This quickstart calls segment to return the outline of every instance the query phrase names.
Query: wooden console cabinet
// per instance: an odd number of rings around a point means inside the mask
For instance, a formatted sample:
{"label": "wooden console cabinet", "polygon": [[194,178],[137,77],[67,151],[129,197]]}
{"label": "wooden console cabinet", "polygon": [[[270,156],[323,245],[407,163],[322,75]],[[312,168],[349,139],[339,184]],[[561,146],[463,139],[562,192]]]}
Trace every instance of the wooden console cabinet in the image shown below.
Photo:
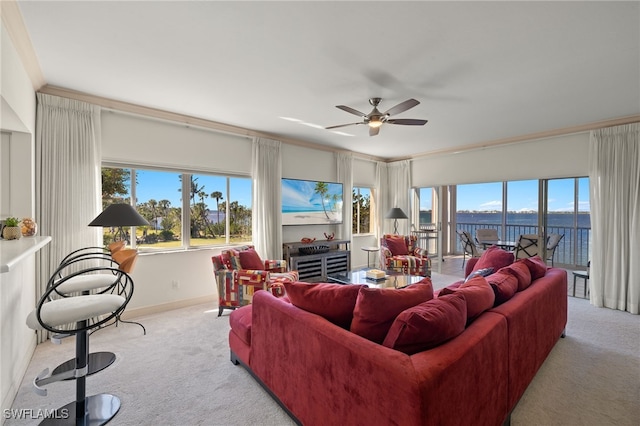
{"label": "wooden console cabinet", "polygon": [[[346,272],[350,270],[350,259],[349,240],[317,240],[309,244],[298,242],[283,243],[283,255],[290,269],[298,271],[300,281],[313,282],[326,282],[328,274],[340,272]],[[316,247],[317,246],[329,246],[329,251],[324,253],[304,254],[300,252],[300,248]]]}

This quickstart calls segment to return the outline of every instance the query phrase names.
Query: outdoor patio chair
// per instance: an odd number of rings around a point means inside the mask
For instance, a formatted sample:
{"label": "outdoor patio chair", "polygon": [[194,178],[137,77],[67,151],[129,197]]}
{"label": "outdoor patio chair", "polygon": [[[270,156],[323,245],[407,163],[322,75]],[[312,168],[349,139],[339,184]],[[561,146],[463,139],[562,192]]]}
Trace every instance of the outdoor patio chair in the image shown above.
{"label": "outdoor patio chair", "polygon": [[500,239],[498,235],[497,229],[493,228],[480,228],[475,230],[475,234],[476,242],[479,244],[485,241],[497,241]]}
{"label": "outdoor patio chair", "polygon": [[547,243],[547,261],[551,261],[553,268],[554,264],[554,260],[556,249],[564,236],[563,234],[550,233]]}
{"label": "outdoor patio chair", "polygon": [[540,255],[541,251],[539,245],[539,239],[538,235],[534,234],[523,234],[519,236],[515,250],[515,260],[519,259],[528,258],[535,256]]}
{"label": "outdoor patio chair", "polygon": [[477,247],[474,243],[470,233],[468,231],[460,230],[456,231],[460,238],[463,251],[463,262],[462,266],[463,270],[466,261],[466,257],[467,253],[471,257],[480,257],[483,251]]}

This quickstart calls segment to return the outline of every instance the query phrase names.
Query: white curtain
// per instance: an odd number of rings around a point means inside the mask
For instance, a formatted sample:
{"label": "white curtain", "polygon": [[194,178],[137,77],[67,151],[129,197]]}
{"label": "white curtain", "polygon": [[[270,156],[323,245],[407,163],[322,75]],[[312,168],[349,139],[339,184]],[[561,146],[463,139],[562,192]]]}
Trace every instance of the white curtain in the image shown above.
{"label": "white curtain", "polygon": [[590,302],[596,306],[624,310],[634,314],[640,314],[640,123],[593,130],[590,139],[590,193],[592,240],[590,280]]}
{"label": "white curtain", "polygon": [[387,210],[385,210],[387,203],[385,200],[385,195],[387,192],[387,164],[382,162],[376,162],[375,167],[375,186],[376,198],[374,222],[374,229],[377,241],[379,241],[380,237],[384,234],[385,230],[384,226],[385,222],[384,216],[385,217]]}
{"label": "white curtain", "polygon": [[338,182],[343,184],[343,224],[339,227],[338,238],[345,240],[350,240],[352,233],[352,224],[353,208],[352,203],[353,181],[353,157],[351,154],[343,153],[336,153],[337,163],[337,178]]}
{"label": "white curtain", "polygon": [[255,138],[253,142],[252,157],[252,178],[253,182],[252,229],[253,242],[257,251],[263,259],[282,259],[281,177],[281,142],[262,138]]}
{"label": "white curtain", "polygon": [[[383,196],[385,201],[383,217],[392,208],[396,207],[401,208],[408,217],[410,213],[409,190],[411,188],[410,165],[409,160],[404,160],[387,164],[387,170],[386,189],[383,182]],[[409,234],[410,219],[398,219],[398,234],[405,235]],[[385,232],[392,232],[394,219],[383,219]]]}
{"label": "white curtain", "polygon": [[[86,226],[101,212],[101,172],[100,111],[98,107],[79,101],[38,93],[37,98],[36,124],[36,216],[38,220],[40,234],[52,236],[52,242],[39,251],[37,267],[36,294],[39,299],[45,289],[48,280],[63,257],[70,252],[79,248],[101,244],[100,228]],[[42,333],[39,337],[40,341],[46,340],[46,334]]]}

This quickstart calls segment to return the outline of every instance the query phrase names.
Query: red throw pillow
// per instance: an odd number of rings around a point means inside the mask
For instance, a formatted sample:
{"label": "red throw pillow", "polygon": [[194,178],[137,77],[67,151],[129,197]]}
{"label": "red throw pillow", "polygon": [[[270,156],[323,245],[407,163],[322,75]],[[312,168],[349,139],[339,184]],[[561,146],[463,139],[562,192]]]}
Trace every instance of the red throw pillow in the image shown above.
{"label": "red throw pillow", "polygon": [[246,250],[239,251],[239,257],[240,261],[241,269],[250,270],[264,270],[266,266],[258,254],[254,249],[248,249]]}
{"label": "red throw pillow", "polygon": [[484,277],[475,277],[461,284],[458,288],[446,287],[442,289],[438,295],[438,298],[451,294],[464,294],[467,306],[467,321],[471,321],[476,318],[485,311],[492,308],[495,302],[495,294],[492,288]]}
{"label": "red throw pillow", "polygon": [[547,266],[545,262],[538,255],[533,257],[521,259],[522,262],[526,264],[530,271],[531,275],[532,281],[542,277],[546,274]]}
{"label": "red throw pillow", "polygon": [[523,262],[519,260],[508,266],[500,269],[498,272],[504,272],[512,274],[516,277],[518,282],[518,286],[517,291],[521,291],[527,288],[531,283],[531,273],[527,265]]}
{"label": "red throw pillow", "polygon": [[404,237],[387,237],[385,240],[387,248],[390,250],[393,256],[404,255],[408,255],[408,248]]}
{"label": "red throw pillow", "polygon": [[514,255],[512,252],[506,251],[496,246],[492,246],[483,253],[474,266],[472,272],[482,269],[491,268],[496,271],[503,267],[510,265],[514,260]]}
{"label": "red throw pillow", "polygon": [[321,316],[331,322],[339,326],[348,330],[350,327],[356,302],[360,288],[366,285],[348,285],[325,283],[310,284],[301,282],[284,282],[284,286],[286,291],[287,296],[293,305],[304,310]]}
{"label": "red throw pillow", "polygon": [[516,277],[509,273],[503,272],[498,272],[486,278],[493,290],[495,295],[495,299],[494,306],[497,306],[512,298],[517,291],[518,285],[518,281]]}
{"label": "red throw pillow", "polygon": [[424,280],[420,283],[414,284],[402,289],[384,288],[372,288],[364,287],[360,289],[353,314],[353,320],[351,324],[350,331],[377,343],[382,343],[395,318],[404,310],[429,300],[433,299],[433,287],[431,281]]}
{"label": "red throw pillow", "polygon": [[408,309],[399,314],[393,323],[384,341],[383,345],[410,355],[419,352],[435,347],[459,335],[464,331],[467,320],[467,306],[464,295],[458,293],[437,298]]}

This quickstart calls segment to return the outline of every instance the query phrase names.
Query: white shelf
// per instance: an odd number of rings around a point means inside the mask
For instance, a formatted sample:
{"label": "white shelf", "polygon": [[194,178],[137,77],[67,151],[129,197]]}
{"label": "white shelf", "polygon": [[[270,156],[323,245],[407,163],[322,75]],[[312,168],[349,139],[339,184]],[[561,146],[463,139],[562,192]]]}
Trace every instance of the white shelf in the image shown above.
{"label": "white shelf", "polygon": [[35,253],[50,242],[52,238],[49,236],[34,236],[32,237],[23,237],[17,240],[8,240],[0,239],[0,273],[9,272],[18,263],[30,255]]}

